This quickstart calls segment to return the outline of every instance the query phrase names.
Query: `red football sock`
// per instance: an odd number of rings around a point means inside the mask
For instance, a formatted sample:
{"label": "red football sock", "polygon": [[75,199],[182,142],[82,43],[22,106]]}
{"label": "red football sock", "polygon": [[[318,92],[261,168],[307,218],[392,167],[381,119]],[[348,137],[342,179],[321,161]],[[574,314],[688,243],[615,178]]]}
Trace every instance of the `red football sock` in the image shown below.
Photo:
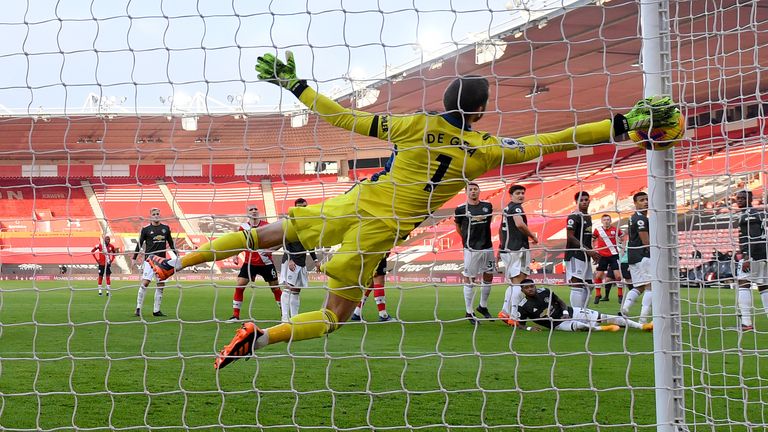
{"label": "red football sock", "polygon": [[98,279],[98,285],[101,285],[102,283],[102,276],[99,276]]}
{"label": "red football sock", "polygon": [[275,301],[279,304],[281,302],[282,292],[280,288],[274,287],[276,288],[272,288],[272,292],[274,296]]}
{"label": "red football sock", "polygon": [[[233,301],[238,303],[238,304],[242,303],[244,296],[245,287],[236,287],[234,292]],[[233,316],[237,318],[241,317],[240,316],[240,308],[238,307],[233,307]]]}
{"label": "red football sock", "polygon": [[107,285],[111,285],[111,278],[108,274],[108,276],[106,276],[106,283]]}
{"label": "red football sock", "polygon": [[374,284],[373,287],[374,297],[377,304],[378,311],[381,312],[386,310],[386,303],[384,289],[382,285],[378,285]]}
{"label": "red football sock", "polygon": [[598,278],[595,278],[594,282],[595,284],[595,291],[596,297],[600,297],[601,295],[602,286],[601,288],[602,279]]}

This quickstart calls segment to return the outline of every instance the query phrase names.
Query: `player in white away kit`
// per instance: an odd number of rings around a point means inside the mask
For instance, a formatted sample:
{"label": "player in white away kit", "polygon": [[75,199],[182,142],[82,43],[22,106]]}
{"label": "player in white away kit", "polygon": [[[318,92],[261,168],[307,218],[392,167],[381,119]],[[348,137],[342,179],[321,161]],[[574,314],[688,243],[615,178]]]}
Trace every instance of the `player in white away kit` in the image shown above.
{"label": "player in white away kit", "polygon": [[592,217],[588,213],[590,202],[590,195],[584,191],[575,193],[574,199],[577,203],[577,210],[570,214],[567,219],[565,260],[566,264],[566,283],[571,287],[570,296],[570,302],[573,307],[585,308],[589,297],[590,287],[593,278],[592,261],[599,259],[600,255],[592,249]]}
{"label": "player in white away kit", "polygon": [[639,192],[632,196],[636,211],[630,218],[629,228],[628,255],[629,270],[633,287],[627,294],[621,309],[622,315],[627,316],[629,309],[641,294],[643,295],[641,306],[640,322],[644,323],[649,318],[652,306],[651,283],[652,278],[650,264],[649,229],[649,223],[647,215],[648,203],[648,195],[644,192]]}
{"label": "player in white away kit", "polygon": [[[600,257],[597,264],[594,281],[595,283],[595,295],[594,304],[598,304],[601,301],[608,301],[612,283],[616,283],[618,287],[619,305],[623,297],[622,277],[619,260],[619,246],[623,240],[625,235],[618,227],[612,226],[612,220],[610,215],[604,214],[601,218],[601,225],[596,228],[593,233],[593,249],[599,253]],[[605,282],[605,293],[601,299],[601,290],[603,282]]]}
{"label": "player in white away kit", "polygon": [[[281,261],[280,280],[284,287],[281,298],[281,318],[283,322],[288,322],[292,316],[298,315],[300,307],[300,293],[302,288],[308,287],[308,273],[306,267],[306,260],[307,252],[301,242],[292,242],[286,244],[284,248],[284,253]],[[294,203],[294,207],[307,207],[307,201],[302,198],[297,198]],[[316,263],[317,257],[314,251],[308,253]]]}
{"label": "player in white away kit", "polygon": [[741,210],[738,220],[740,250],[744,258],[741,262],[740,270],[737,275],[739,282],[737,293],[737,301],[741,323],[741,330],[746,331],[753,330],[752,314],[753,302],[751,285],[755,283],[763,304],[764,311],[768,313],[768,236],[766,235],[768,220],[764,209],[759,210],[752,207],[753,196],[751,191],[743,190],[737,193],[736,200],[737,205]]}
{"label": "player in white away kit", "polygon": [[144,256],[141,261],[142,278],[137,297],[135,316],[140,317],[146,290],[151,281],[156,280],[156,287],[154,299],[153,316],[160,317],[165,315],[161,310],[161,305],[165,283],[157,279],[155,272],[147,260],[154,255],[166,259],[166,243],[176,256],[178,255],[172,236],[170,226],[160,223],[161,217],[159,208],[152,208],[150,211],[150,224],[142,228],[133,258],[135,265],[139,264],[138,258],[142,249]]}
{"label": "player in white away kit", "polygon": [[[281,302],[282,292],[278,285],[278,277],[276,269],[272,260],[272,255],[270,251],[252,250],[249,249],[245,251],[245,258],[237,279],[237,285],[233,297],[233,314],[228,321],[239,321],[245,289],[249,283],[254,281],[257,276],[261,276],[269,285],[271,289],[278,308],[282,312],[282,307]],[[248,221],[243,223],[239,228],[240,231],[249,232],[251,229],[267,225],[269,223],[265,220],[261,219],[257,206],[253,205],[246,206]],[[240,262],[236,255],[233,260],[236,265]]]}
{"label": "player in white away kit", "polygon": [[492,203],[479,200],[480,189],[478,183],[470,182],[466,188],[467,202],[456,208],[455,213],[456,230],[460,234],[464,250],[464,270],[462,274],[464,278],[464,295],[466,311],[466,317],[472,325],[477,324],[473,311],[474,293],[474,284],[479,281],[481,285],[481,295],[479,305],[475,310],[485,318],[489,319],[493,318],[487,308],[495,264],[495,259],[492,243],[491,226],[493,211]]}
{"label": "player in white away kit", "polygon": [[525,325],[528,320],[550,330],[554,330],[571,332],[578,331],[609,331],[614,332],[619,331],[622,326],[647,331],[653,331],[653,323],[641,324],[624,317],[604,314],[587,308],[569,307],[556,294],[545,288],[536,288],[533,280],[527,279],[521,282],[521,287],[524,297],[518,305],[518,309],[520,316],[519,327],[529,331],[540,331],[542,328]]}
{"label": "player in white away kit", "polygon": [[510,283],[505,293],[504,304],[498,316],[508,324],[514,325],[518,319],[517,306],[523,296],[519,284],[530,275],[531,254],[529,240],[534,244],[538,243],[537,235],[530,230],[527,224],[527,217],[522,206],[525,199],[526,187],[519,185],[514,185],[509,188],[510,204],[504,209],[499,234],[500,239],[499,250],[499,260],[503,262],[505,267],[505,277]]}

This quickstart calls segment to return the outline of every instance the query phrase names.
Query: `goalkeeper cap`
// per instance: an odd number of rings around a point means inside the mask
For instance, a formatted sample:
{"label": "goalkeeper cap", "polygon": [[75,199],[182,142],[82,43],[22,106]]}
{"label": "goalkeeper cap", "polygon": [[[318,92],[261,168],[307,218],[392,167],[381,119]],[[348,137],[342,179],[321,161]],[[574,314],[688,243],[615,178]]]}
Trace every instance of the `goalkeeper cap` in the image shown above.
{"label": "goalkeeper cap", "polygon": [[481,111],[486,106],[489,96],[489,84],[487,79],[483,77],[475,75],[470,75],[464,77],[456,78],[446,89],[444,93],[443,100],[445,111],[457,117],[461,117],[465,113],[472,113]]}

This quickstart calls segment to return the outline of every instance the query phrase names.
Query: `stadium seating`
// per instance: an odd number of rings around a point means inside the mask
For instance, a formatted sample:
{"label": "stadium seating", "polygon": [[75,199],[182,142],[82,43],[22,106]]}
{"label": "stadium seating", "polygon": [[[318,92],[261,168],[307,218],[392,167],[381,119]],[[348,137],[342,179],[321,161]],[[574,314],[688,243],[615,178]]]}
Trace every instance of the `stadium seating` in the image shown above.
{"label": "stadium seating", "polygon": [[345,180],[341,180],[335,175],[304,175],[302,176],[275,176],[270,178],[274,197],[275,209],[278,214],[283,214],[287,213],[288,209],[294,205],[294,201],[299,198],[303,198],[310,204],[314,204],[322,201],[328,198],[342,194],[355,185],[355,181]]}
{"label": "stadium seating", "polygon": [[[135,178],[108,178],[90,179],[95,201],[107,221],[111,232],[123,234],[126,244],[147,223],[149,208],[158,207],[166,223],[192,246],[208,240],[217,234],[235,229],[242,222],[245,203],[257,204],[265,215],[273,217],[286,212],[300,196],[312,204],[345,192],[356,183],[354,178],[367,176],[378,169],[354,171],[352,180],[332,175],[287,175],[244,178],[231,176],[193,177],[177,177],[139,181]],[[542,243],[534,252],[534,257],[542,261],[558,256],[565,238],[564,219],[574,208],[573,195],[582,189],[592,194],[592,213],[610,212],[615,215],[617,210],[623,216],[632,208],[631,195],[647,187],[646,153],[634,147],[621,148],[614,154],[603,153],[575,158],[551,159],[503,167],[476,180],[481,186],[481,199],[491,201],[498,213],[508,202],[507,188],[516,183],[527,186],[526,207],[531,228],[538,233]],[[42,261],[90,262],[90,254],[84,252],[98,242],[103,230],[88,198],[88,186],[77,179],[53,178],[10,178],[0,180],[0,202],[1,258],[8,264],[32,249]],[[704,146],[685,144],[676,149],[678,196],[679,211],[689,211],[694,189],[698,198],[721,199],[736,187],[725,173],[751,172],[764,158],[761,143],[750,138],[734,144],[712,139]],[[435,212],[431,226],[418,229],[398,250],[419,255],[415,262],[439,260],[461,260],[460,240],[454,229],[452,216],[455,207],[466,201],[463,191]],[[695,248],[707,259],[717,245],[716,236],[729,234],[722,232],[694,231],[680,236],[682,264],[689,266],[701,261],[687,258]],[[492,228],[496,236],[501,219],[497,217]],[[717,248],[723,252],[732,249],[731,245]],[[757,184],[750,187],[759,193],[762,189]]]}
{"label": "stadium seating", "polygon": [[79,181],[56,178],[12,178],[0,180],[0,229],[0,263],[6,265],[43,264],[72,264],[91,263],[90,249],[99,241],[101,230]]}
{"label": "stadium seating", "polygon": [[180,227],[177,217],[158,186],[154,181],[147,180],[138,185],[135,178],[109,178],[103,177],[97,182],[92,182],[93,191],[112,232],[119,233],[139,233],[142,227],[149,223],[149,213],[151,208],[157,208],[161,211],[162,222],[170,226],[171,230],[179,233]]}

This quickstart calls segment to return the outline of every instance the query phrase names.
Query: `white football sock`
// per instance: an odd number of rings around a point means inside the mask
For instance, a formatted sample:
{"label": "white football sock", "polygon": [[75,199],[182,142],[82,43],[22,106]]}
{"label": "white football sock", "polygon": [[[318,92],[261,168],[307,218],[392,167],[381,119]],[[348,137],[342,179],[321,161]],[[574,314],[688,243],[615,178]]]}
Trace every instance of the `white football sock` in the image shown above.
{"label": "white football sock", "polygon": [[165,287],[156,287],[154,297],[154,308],[153,312],[158,312],[161,310],[161,306],[164,288]]}
{"label": "white football sock", "polygon": [[581,287],[572,287],[570,293],[570,303],[571,307],[575,307],[582,308],[586,307],[586,303],[588,298],[588,289]]}
{"label": "white football sock", "polygon": [[474,286],[471,284],[465,284],[463,290],[465,302],[466,313],[473,314],[473,308]]}
{"label": "white football sock", "polygon": [[618,325],[624,327],[629,327],[635,329],[642,329],[642,324],[627,318],[611,315],[601,314],[602,320],[605,323]]}
{"label": "white football sock", "polygon": [[488,302],[489,297],[491,292],[491,285],[490,283],[482,282],[481,285],[481,295],[479,305],[480,307],[487,308]]}
{"label": "white football sock", "polygon": [[511,313],[511,303],[512,289],[512,285],[509,285],[506,289],[505,291],[503,304],[501,310],[502,312],[507,314],[509,317]]}
{"label": "white football sock", "polygon": [[289,291],[288,295],[289,299],[290,311],[290,315],[291,317],[295,316],[299,314],[300,304],[300,291]]}
{"label": "white football sock", "polygon": [[168,264],[172,266],[177,270],[182,270],[181,258],[180,257],[176,257],[176,258],[169,259]]}
{"label": "white football sock", "polygon": [[518,306],[523,299],[523,296],[520,285],[513,285],[511,294],[510,303],[510,317],[515,320],[519,320]]}
{"label": "white football sock", "polygon": [[748,287],[741,287],[737,288],[737,294],[738,314],[741,318],[741,325],[748,326],[753,326],[752,318],[753,300],[751,289]]}
{"label": "white football sock", "polygon": [[287,293],[287,291],[283,291],[283,295],[281,297],[281,322],[288,322],[291,315],[290,310],[290,297]]}
{"label": "white football sock", "polygon": [[641,294],[637,289],[633,288],[625,295],[623,304],[621,307],[622,314],[627,315],[630,309],[634,303]]}
{"label": "white football sock", "polygon": [[768,289],[761,291],[759,291],[765,313],[768,313]]}
{"label": "white football sock", "polygon": [[142,307],[146,292],[146,287],[142,284],[140,284],[139,289],[137,295],[136,307],[137,309],[141,309]]}
{"label": "white football sock", "polygon": [[564,322],[557,326],[556,329],[557,330],[569,332],[583,331],[587,331],[591,329],[599,332],[600,327],[593,327],[585,323],[571,319]]}
{"label": "white football sock", "polygon": [[643,297],[641,303],[641,311],[639,321],[641,323],[646,323],[648,319],[651,315],[653,295],[652,290],[646,289],[643,294]]}

